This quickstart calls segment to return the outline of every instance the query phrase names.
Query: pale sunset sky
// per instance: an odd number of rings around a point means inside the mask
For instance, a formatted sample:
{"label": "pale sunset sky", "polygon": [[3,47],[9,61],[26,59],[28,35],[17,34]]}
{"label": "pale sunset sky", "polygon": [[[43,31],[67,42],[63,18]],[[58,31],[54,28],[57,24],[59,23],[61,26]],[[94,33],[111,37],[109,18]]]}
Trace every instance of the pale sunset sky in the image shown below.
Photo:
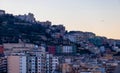
{"label": "pale sunset sky", "polygon": [[0,9],[5,10],[7,13],[11,13],[15,15],[22,14],[26,14],[30,12],[34,14],[36,19],[40,21],[44,21],[48,20],[52,22],[54,24],[63,24],[66,28],[66,29],[70,31],[71,30],[86,31],[93,32],[100,36],[105,36],[109,38],[120,39],[120,0],[0,0]]}

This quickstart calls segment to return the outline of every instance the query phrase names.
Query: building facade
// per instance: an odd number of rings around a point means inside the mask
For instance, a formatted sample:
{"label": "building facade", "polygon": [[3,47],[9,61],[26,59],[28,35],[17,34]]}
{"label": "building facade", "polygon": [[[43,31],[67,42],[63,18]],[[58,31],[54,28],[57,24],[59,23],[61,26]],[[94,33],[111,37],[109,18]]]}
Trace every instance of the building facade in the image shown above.
{"label": "building facade", "polygon": [[8,73],[26,73],[27,71],[26,58],[26,56],[16,56],[12,55],[14,56],[8,56],[7,60],[8,62]]}

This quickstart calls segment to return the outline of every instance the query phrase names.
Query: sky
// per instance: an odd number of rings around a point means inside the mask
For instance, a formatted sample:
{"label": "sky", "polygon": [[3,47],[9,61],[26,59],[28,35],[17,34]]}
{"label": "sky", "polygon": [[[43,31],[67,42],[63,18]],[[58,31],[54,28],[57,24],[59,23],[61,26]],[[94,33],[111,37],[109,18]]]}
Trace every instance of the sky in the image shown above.
{"label": "sky", "polygon": [[52,22],[54,24],[63,24],[69,32],[70,30],[85,31],[92,32],[99,36],[105,36],[109,38],[120,39],[120,0],[0,0],[0,9],[4,10],[8,13],[11,13],[15,15],[22,14],[26,14],[30,12],[34,14],[36,19],[40,21],[44,21],[48,20]]}

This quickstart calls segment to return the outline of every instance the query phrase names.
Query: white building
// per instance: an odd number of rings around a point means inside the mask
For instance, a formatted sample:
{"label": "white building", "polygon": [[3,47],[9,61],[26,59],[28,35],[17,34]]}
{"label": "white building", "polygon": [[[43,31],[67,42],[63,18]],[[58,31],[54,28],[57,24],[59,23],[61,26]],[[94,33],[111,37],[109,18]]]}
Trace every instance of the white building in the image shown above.
{"label": "white building", "polygon": [[0,15],[4,15],[5,13],[5,11],[4,10],[0,10]]}
{"label": "white building", "polygon": [[59,57],[55,56],[54,56],[51,54],[47,54],[46,57],[46,67],[47,71],[46,69],[47,73],[54,73],[54,72],[57,68],[59,65]]}
{"label": "white building", "polygon": [[28,69],[28,73],[46,73],[46,54],[41,48],[38,47],[34,48],[34,49],[30,51],[30,55],[28,57],[28,67],[27,65]]}
{"label": "white building", "polygon": [[72,53],[73,51],[73,47],[71,46],[63,46],[62,48],[62,52],[65,53]]}
{"label": "white building", "polygon": [[29,15],[24,14],[26,15],[21,15],[15,16],[22,20],[29,22],[35,22],[36,21],[34,17],[34,14],[30,13],[27,14]]}
{"label": "white building", "polygon": [[83,41],[84,35],[83,33],[71,33],[73,34],[68,34],[66,35],[68,39],[72,42],[77,42],[77,43],[81,41],[82,39]]}
{"label": "white building", "polygon": [[46,69],[47,73],[51,73],[52,71],[52,59],[53,55],[51,54],[46,54]]}
{"label": "white building", "polygon": [[68,35],[68,39],[72,42],[76,42],[77,40],[76,41],[76,36],[72,35]]}
{"label": "white building", "polygon": [[42,55],[40,56],[31,56],[27,58],[29,58],[28,61],[29,63],[27,67],[28,67],[28,73],[45,73],[46,71],[46,64],[45,57],[44,59]]}
{"label": "white building", "polygon": [[54,72],[57,68],[57,67],[59,64],[59,57],[55,56],[53,56],[52,59],[52,72]]}
{"label": "white building", "polygon": [[89,52],[90,51],[95,54],[99,54],[100,53],[100,49],[97,47],[91,47],[93,48],[89,48]]}

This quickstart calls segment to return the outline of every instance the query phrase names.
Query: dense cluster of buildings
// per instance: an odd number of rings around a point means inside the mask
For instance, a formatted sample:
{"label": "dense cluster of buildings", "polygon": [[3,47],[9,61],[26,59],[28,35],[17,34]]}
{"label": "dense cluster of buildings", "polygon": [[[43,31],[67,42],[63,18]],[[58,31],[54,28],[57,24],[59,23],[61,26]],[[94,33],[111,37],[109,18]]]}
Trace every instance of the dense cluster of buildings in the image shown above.
{"label": "dense cluster of buildings", "polygon": [[[31,13],[27,14],[29,15],[22,15],[14,16],[22,20],[26,21],[31,24],[33,23],[38,24],[39,24],[44,27],[46,27],[45,32],[45,33],[49,33],[49,36],[52,38],[47,38],[46,36],[41,34],[40,36],[42,40],[41,44],[26,43],[24,39],[19,38],[19,43],[2,43],[0,46],[0,73],[114,73],[114,71],[117,71],[116,68],[116,66],[118,70],[118,67],[120,63],[120,41],[118,40],[108,39],[105,37],[96,36],[95,34],[91,32],[73,31],[68,32],[66,31],[64,26],[62,25],[51,25],[53,24],[49,21],[42,22],[36,21],[33,14]],[[4,15],[5,13],[5,11],[4,10],[0,10],[0,15]],[[14,23],[17,24],[23,24],[24,26],[24,23]],[[47,41],[49,42],[42,42],[44,41],[48,40]]]}
{"label": "dense cluster of buildings", "polygon": [[[2,72],[7,73],[5,72],[12,73],[53,73],[56,69],[56,68],[59,64],[59,58],[57,56],[53,56],[53,55],[46,52],[44,47],[39,47],[35,45],[31,44],[23,44],[25,45],[21,44],[4,44],[5,51],[4,51],[5,56],[1,56],[0,61],[1,61],[0,64],[0,73],[4,73]],[[29,49],[29,50],[27,49],[28,47]],[[3,49],[2,47],[1,49]]]}
{"label": "dense cluster of buildings", "polygon": [[[79,55],[71,49],[76,49],[76,47],[72,46],[63,46],[59,47],[59,51],[58,52],[54,52],[56,51],[52,49],[56,47],[50,46],[47,47],[47,48],[41,45],[42,46],[33,45],[35,44],[17,43],[6,43],[0,46],[2,47],[0,48],[1,52],[0,53],[3,54],[0,58],[0,72],[5,73],[114,73],[114,72],[116,68],[120,63],[120,56],[113,56],[113,53],[111,52],[106,53],[102,56],[99,54],[96,55],[92,54],[87,54]],[[71,54],[72,53],[74,54]]]}

